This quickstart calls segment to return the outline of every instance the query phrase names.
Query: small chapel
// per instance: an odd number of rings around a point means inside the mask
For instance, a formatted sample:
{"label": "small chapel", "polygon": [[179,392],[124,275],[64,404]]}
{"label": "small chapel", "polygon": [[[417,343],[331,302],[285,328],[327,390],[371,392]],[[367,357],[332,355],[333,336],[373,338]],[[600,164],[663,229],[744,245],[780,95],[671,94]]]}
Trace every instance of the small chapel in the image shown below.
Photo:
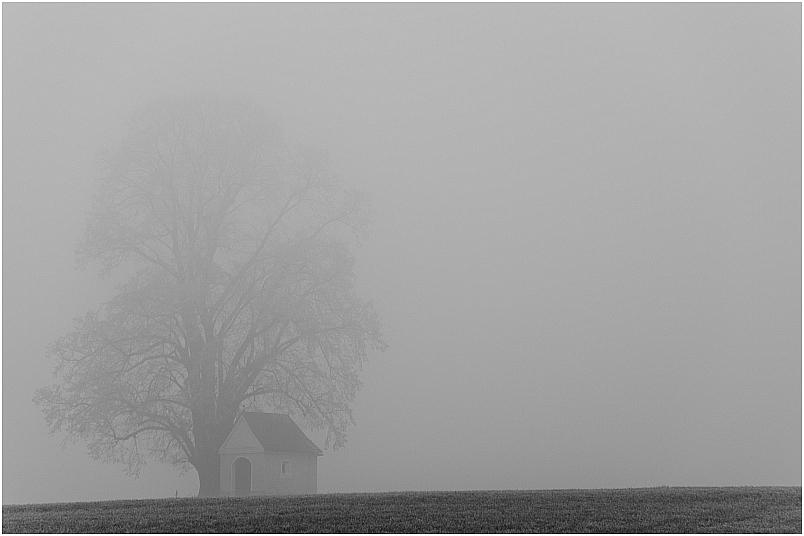
{"label": "small chapel", "polygon": [[220,495],[226,497],[232,496],[312,494],[317,493],[317,457],[324,454],[304,433],[288,415],[257,412],[243,412],[238,417],[232,430],[220,448]]}

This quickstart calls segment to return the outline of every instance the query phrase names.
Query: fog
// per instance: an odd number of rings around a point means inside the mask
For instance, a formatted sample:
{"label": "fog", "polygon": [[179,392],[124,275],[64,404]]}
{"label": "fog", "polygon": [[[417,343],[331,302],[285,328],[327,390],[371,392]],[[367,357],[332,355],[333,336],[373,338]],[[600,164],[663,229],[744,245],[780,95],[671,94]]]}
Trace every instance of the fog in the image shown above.
{"label": "fog", "polygon": [[[388,351],[374,353],[363,370],[347,444],[318,461],[318,492],[686,486],[801,485],[801,4],[5,4],[3,14],[3,349],[2,499],[4,504],[193,495],[199,479],[152,462],[133,480],[120,467],[91,460],[83,443],[61,445],[65,436],[49,434],[41,411],[32,401],[35,389],[53,383],[55,362],[45,358],[46,345],[71,330],[73,319],[112,297],[115,282],[76,268],[74,251],[83,231],[96,176],[94,153],[120,139],[130,110],[153,97],[211,91],[250,98],[281,118],[287,137],[329,149],[342,180],[373,194],[374,224],[370,237],[356,253],[359,294],[372,301],[384,324]],[[322,448],[323,438],[307,433]]]}

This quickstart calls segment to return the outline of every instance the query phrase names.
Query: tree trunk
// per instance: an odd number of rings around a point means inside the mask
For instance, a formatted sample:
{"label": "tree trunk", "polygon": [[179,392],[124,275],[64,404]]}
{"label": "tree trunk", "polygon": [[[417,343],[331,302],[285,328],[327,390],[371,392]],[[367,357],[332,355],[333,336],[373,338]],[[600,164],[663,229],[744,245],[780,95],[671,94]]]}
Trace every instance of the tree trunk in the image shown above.
{"label": "tree trunk", "polygon": [[220,459],[219,450],[231,431],[234,421],[236,410],[224,411],[224,415],[220,420],[211,422],[205,421],[194,423],[194,427],[197,431],[196,440],[197,455],[192,463],[199,475],[199,497],[216,497],[220,495]]}
{"label": "tree trunk", "polygon": [[193,464],[198,474],[199,480],[199,488],[198,497],[217,497],[220,493],[220,459],[218,451],[204,453],[199,461]]}

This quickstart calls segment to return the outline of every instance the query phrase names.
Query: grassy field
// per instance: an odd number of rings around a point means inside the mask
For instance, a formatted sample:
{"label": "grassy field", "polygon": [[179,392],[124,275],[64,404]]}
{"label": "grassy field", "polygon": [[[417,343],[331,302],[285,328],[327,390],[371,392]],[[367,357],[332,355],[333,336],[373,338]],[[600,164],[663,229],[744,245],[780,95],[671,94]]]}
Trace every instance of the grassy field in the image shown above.
{"label": "grassy field", "polygon": [[738,488],[664,488],[596,490],[430,492],[355,494],[331,494],[310,496],[213,499],[171,499],[3,506],[2,529],[4,533],[59,532],[92,533],[237,533],[241,532],[296,533],[460,532],[465,533],[505,532],[550,533],[760,533],[802,533],[802,487],[742,487]]}

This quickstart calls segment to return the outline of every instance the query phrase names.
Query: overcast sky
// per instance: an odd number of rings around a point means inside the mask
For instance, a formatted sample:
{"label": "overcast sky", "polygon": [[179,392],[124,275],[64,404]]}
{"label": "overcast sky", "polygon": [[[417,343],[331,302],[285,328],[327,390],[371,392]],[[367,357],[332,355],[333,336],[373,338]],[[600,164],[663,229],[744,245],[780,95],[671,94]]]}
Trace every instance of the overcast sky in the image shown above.
{"label": "overcast sky", "polygon": [[346,447],[319,458],[318,492],[801,484],[801,4],[4,4],[3,12],[3,227],[2,502],[15,503],[190,495],[197,492],[197,477],[152,463],[133,481],[118,466],[92,461],[81,442],[61,447],[62,436],[49,436],[42,413],[31,401],[36,388],[54,382],[45,347],[72,327],[72,319],[108,300],[114,288],[91,271],[76,270],[73,253],[81,234],[96,172],[93,154],[121,137],[128,112],[151,97],[213,91],[250,97],[283,120],[288,137],[328,148],[344,181],[372,192],[376,217],[371,239],[357,253],[360,292],[381,314],[390,348],[365,366]]}

